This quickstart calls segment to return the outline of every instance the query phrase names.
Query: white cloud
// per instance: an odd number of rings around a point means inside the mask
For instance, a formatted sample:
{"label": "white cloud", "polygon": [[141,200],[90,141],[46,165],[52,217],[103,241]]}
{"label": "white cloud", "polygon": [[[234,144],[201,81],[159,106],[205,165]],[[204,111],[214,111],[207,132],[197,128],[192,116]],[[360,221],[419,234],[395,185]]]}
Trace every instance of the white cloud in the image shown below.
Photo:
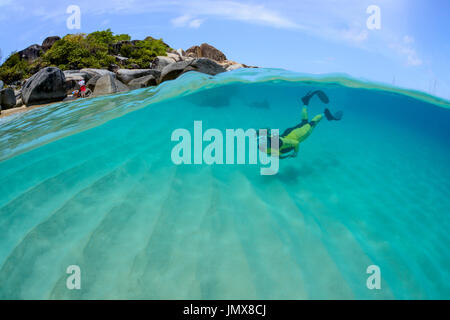
{"label": "white cloud", "polygon": [[184,3],[188,9],[198,13],[199,15],[212,16],[229,20],[234,20],[257,24],[265,25],[277,28],[285,28],[290,29],[301,28],[298,24],[273,9],[270,9],[263,5],[259,5],[243,3],[232,1],[204,1],[192,1]]}
{"label": "white cloud", "polygon": [[200,26],[203,22],[203,20],[199,19],[195,19],[193,20],[189,23],[189,27],[194,28],[199,28]]}
{"label": "white cloud", "polygon": [[381,30],[369,30],[366,25],[368,17],[366,10],[369,5],[373,4],[373,0],[304,0],[300,1],[292,0],[285,0],[284,6],[290,8],[289,16],[296,16],[298,21],[301,21],[304,30],[309,34],[332,41],[346,44],[383,55],[392,59],[400,57],[406,66],[422,66],[422,60],[417,52],[414,38],[410,35],[402,36],[406,31],[406,27],[396,17],[405,15],[407,4],[405,0],[390,1],[386,0],[377,0],[377,4],[381,10]]}
{"label": "white cloud", "polygon": [[240,21],[248,23],[264,25],[277,28],[283,28],[292,29],[301,27],[275,10],[271,10],[262,5],[257,5],[241,3],[234,1],[217,1],[197,0],[195,1],[184,1],[176,4],[182,11],[187,13],[171,20],[173,26],[189,26],[197,29],[202,23],[205,17],[212,17],[220,19]]}
{"label": "white cloud", "polygon": [[176,27],[182,27],[186,26],[191,19],[191,16],[189,15],[184,15],[180,16],[171,20],[172,25]]}
{"label": "white cloud", "polygon": [[190,15],[184,15],[180,16],[171,20],[172,25],[175,27],[187,27],[185,26],[192,28],[199,28],[203,22],[203,20],[201,19],[195,19]]}
{"label": "white cloud", "polygon": [[[366,26],[368,15],[366,11],[367,7],[372,4],[373,0],[292,0],[275,1],[263,0],[248,0],[244,2],[232,0],[113,0],[103,1],[79,0],[78,2],[82,10],[82,14],[97,15],[162,14],[171,17],[170,23],[176,27],[201,28],[205,21],[223,20],[238,21],[244,23],[302,32],[311,36],[364,49],[391,57],[401,55],[407,65],[416,66],[423,64],[415,48],[414,38],[409,35],[401,36],[407,32],[399,19],[392,18],[402,15],[407,5],[406,0],[376,0],[377,4],[381,9],[381,30],[368,30]],[[64,3],[56,2],[52,5],[38,6],[33,2],[28,5],[27,14],[36,16],[43,20],[49,20],[60,21],[66,19]],[[8,10],[18,2],[10,0],[0,0],[0,6],[7,6]],[[102,17],[100,21],[104,21],[106,17]],[[0,9],[0,19],[3,14]]]}
{"label": "white cloud", "polygon": [[422,61],[419,57],[414,47],[414,45],[415,41],[413,37],[408,35],[405,35],[402,40],[391,44],[390,47],[397,52],[397,54],[403,57],[407,66],[418,66],[422,65]]}

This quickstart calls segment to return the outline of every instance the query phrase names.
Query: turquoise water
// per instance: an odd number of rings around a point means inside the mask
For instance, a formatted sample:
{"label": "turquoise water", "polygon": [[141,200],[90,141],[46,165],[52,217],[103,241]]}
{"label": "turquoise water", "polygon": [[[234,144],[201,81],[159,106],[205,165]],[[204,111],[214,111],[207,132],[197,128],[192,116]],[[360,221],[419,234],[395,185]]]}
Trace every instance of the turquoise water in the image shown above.
{"label": "turquoise water", "polygon": [[[143,89],[122,94],[48,106],[0,120],[0,239],[0,299],[119,299],[134,298],[157,299],[415,299],[450,299],[450,218],[450,112],[447,101],[435,103],[428,96],[421,99],[390,89],[374,89],[370,83],[356,87],[345,79],[329,81],[279,70],[237,70],[212,77],[191,72],[158,88]],[[178,128],[192,129],[195,120],[202,120],[204,129],[286,128],[298,124],[300,117],[299,98],[311,89],[322,89],[330,96],[330,109],[345,111],[342,122],[322,122],[300,148],[299,158],[281,161],[278,175],[262,177],[259,165],[174,165],[171,160],[171,133]],[[66,269],[70,264],[81,267],[82,290],[68,290]],[[369,290],[366,286],[368,265],[379,265],[381,272],[381,290]],[[314,99],[309,109],[310,117],[323,111],[323,105]]]}

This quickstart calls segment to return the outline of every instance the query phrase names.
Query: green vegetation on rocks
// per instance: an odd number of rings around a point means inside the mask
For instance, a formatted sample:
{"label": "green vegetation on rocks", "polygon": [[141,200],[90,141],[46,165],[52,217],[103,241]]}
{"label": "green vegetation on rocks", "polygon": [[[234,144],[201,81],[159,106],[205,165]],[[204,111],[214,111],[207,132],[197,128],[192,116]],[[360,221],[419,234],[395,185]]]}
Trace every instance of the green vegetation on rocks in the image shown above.
{"label": "green vegetation on rocks", "polygon": [[31,65],[26,61],[21,59],[19,53],[13,52],[6,60],[0,68],[0,79],[6,83],[9,84],[15,81],[18,81],[29,76]]}
{"label": "green vegetation on rocks", "polygon": [[62,70],[66,70],[86,68],[105,68],[115,61],[114,57],[108,55],[108,45],[92,37],[81,34],[77,34],[75,35],[68,35],[55,43],[50,50],[45,53],[42,59],[44,64],[48,66],[56,66]]}
{"label": "green vegetation on rocks", "polygon": [[[131,41],[131,37],[126,34],[115,35],[110,29],[102,31],[98,31],[88,34],[69,34],[57,41],[46,52],[42,51],[39,57],[32,61],[27,61],[21,58],[19,53],[12,53],[0,68],[0,79],[9,84],[25,79],[45,67],[57,67],[63,70],[75,70],[85,68],[107,68],[114,64],[118,64],[122,68],[132,68],[137,66],[140,68],[148,68],[151,61],[157,56],[165,56],[167,51],[171,48],[160,39],[155,39],[149,36],[144,40]],[[116,54],[120,54],[125,59],[117,59]],[[120,52],[116,52],[118,47]]]}
{"label": "green vegetation on rocks", "polygon": [[148,68],[150,63],[158,56],[165,56],[168,48],[160,38],[159,40],[153,39],[146,40],[141,41],[137,41],[134,46],[129,44],[122,46],[121,51],[121,55],[130,58],[128,61],[129,64],[135,64],[142,68]]}

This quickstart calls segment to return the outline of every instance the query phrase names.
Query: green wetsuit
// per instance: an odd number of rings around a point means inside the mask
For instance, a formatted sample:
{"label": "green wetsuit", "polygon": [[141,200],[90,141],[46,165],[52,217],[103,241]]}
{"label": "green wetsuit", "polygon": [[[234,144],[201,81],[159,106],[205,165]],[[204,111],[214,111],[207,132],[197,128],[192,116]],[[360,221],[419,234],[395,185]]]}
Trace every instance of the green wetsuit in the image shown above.
{"label": "green wetsuit", "polygon": [[308,115],[307,108],[305,105],[302,110],[302,121],[299,125],[285,130],[283,134],[280,137],[279,146],[279,150],[268,148],[267,153],[281,158],[285,158],[289,156],[296,156],[299,148],[299,144],[309,137],[317,124],[322,120],[323,116],[322,114],[317,115],[310,121],[308,121]]}

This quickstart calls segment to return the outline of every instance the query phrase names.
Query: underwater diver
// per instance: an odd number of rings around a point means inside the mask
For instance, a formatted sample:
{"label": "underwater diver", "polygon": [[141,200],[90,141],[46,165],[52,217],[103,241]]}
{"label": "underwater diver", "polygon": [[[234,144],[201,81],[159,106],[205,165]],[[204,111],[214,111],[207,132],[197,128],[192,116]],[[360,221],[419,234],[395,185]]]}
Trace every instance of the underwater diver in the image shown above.
{"label": "underwater diver", "polygon": [[277,156],[281,159],[292,157],[293,158],[298,156],[299,144],[309,137],[314,129],[324,116],[329,121],[333,121],[342,120],[343,112],[339,111],[334,114],[333,115],[327,107],[322,114],[317,114],[310,122],[308,119],[308,115],[307,108],[312,97],[316,95],[323,103],[327,104],[329,103],[329,99],[323,91],[318,90],[316,91],[310,92],[301,99],[303,103],[302,116],[302,122],[296,126],[286,129],[280,137],[279,135],[279,144],[278,149],[271,149],[271,140],[272,136],[261,136],[258,138],[263,138],[266,142],[259,145],[260,150],[270,155]]}

